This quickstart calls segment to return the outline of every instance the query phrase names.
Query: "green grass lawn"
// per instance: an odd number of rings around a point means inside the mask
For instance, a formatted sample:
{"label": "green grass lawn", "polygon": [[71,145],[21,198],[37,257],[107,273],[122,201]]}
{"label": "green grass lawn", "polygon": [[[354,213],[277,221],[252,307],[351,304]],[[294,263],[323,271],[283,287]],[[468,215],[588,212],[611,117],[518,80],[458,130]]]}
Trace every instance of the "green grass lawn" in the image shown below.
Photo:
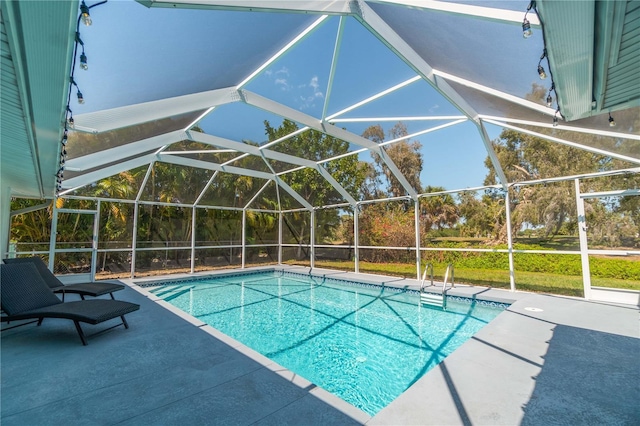
{"label": "green grass lawn", "polygon": [[[516,271],[515,276],[516,288],[517,290],[583,297],[582,276],[556,274],[537,272],[520,272]],[[455,282],[499,288],[510,288],[509,279],[509,274],[507,270],[484,269],[476,269],[456,267],[455,272]],[[360,262],[360,272],[411,278],[416,278],[415,264],[401,263],[382,263]],[[592,278],[592,285],[611,288],[623,289],[640,290],[640,281],[608,278]],[[315,263],[316,267],[354,271],[354,261],[333,261],[317,260]],[[443,280],[446,264],[434,264],[435,280]]]}

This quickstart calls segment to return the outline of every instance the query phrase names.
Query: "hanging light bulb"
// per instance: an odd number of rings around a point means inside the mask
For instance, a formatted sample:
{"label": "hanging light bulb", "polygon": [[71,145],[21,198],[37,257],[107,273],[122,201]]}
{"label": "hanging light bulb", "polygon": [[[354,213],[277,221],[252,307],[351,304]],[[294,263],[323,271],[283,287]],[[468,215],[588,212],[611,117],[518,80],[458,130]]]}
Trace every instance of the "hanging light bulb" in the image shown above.
{"label": "hanging light bulb", "polygon": [[557,127],[558,125],[558,117],[559,109],[557,109],[553,118],[553,127]]}
{"label": "hanging light bulb", "polygon": [[84,1],[83,0],[80,7],[81,13],[81,17],[83,21],[83,22],[86,26],[90,26],[92,24],[92,20],[89,12],[89,8],[86,5]]}
{"label": "hanging light bulb", "polygon": [[84,70],[88,70],[87,58],[84,52],[80,55],[80,67]]}
{"label": "hanging light bulb", "polygon": [[74,121],[73,116],[70,116],[68,119],[68,124],[70,128],[74,128]]}
{"label": "hanging light bulb", "polygon": [[525,18],[523,21],[522,25],[523,35],[524,38],[528,38],[532,36],[532,31],[531,26],[529,21]]}
{"label": "hanging light bulb", "polygon": [[546,103],[547,107],[551,107],[553,102],[553,99],[549,93],[546,99]]}
{"label": "hanging light bulb", "polygon": [[541,65],[538,65],[537,69],[540,79],[546,79],[547,75],[544,69]]}
{"label": "hanging light bulb", "polygon": [[615,127],[616,125],[616,123],[614,119],[613,118],[609,112],[609,119],[608,117],[609,126],[611,127]]}
{"label": "hanging light bulb", "polygon": [[80,90],[78,90],[77,93],[77,99],[79,104],[84,104],[84,99],[82,94]]}

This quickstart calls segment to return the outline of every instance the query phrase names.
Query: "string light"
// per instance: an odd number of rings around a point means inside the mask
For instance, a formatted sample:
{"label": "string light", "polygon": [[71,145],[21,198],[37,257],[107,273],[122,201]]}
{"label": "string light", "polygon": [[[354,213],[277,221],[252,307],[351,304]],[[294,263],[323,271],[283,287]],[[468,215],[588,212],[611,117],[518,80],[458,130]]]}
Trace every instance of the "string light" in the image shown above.
{"label": "string light", "polygon": [[76,91],[77,99],[79,104],[84,104],[85,100],[83,95],[74,79],[76,61],[80,45],[81,49],[79,57],[79,65],[81,69],[88,70],[88,62],[84,47],[84,43],[80,36],[79,28],[81,20],[87,26],[92,25],[92,20],[89,10],[94,7],[108,2],[105,0],[101,1],[91,6],[87,6],[84,0],[81,1],[80,8],[80,13],[77,19],[75,37],[75,45],[73,55],[73,60],[69,82],[70,86],[67,95],[67,103],[66,107],[64,128],[61,140],[61,147],[59,165],[59,169],[56,175],[56,188],[55,195],[57,198],[63,187],[64,167],[67,157],[68,129],[74,129],[75,123],[70,105],[72,86],[76,86]]}
{"label": "string light", "polygon": [[77,91],[77,99],[79,104],[84,104],[84,99],[83,95],[80,90],[77,84],[73,78],[73,77],[74,76],[70,77],[70,83],[76,87]]}
{"label": "string light", "polygon": [[527,15],[530,10],[533,7],[534,1],[530,2],[527,8],[522,24],[523,36],[525,39],[531,37],[532,35],[532,31],[530,23],[526,18]]}
{"label": "string light", "polygon": [[609,116],[608,120],[609,124],[610,127],[614,127],[616,126],[616,122],[615,121],[611,115],[611,114],[609,111]]}
{"label": "string light", "polygon": [[546,79],[547,75],[544,69],[541,65],[538,65],[537,70],[537,71],[539,75],[540,79]]}
{"label": "string light", "polygon": [[75,38],[76,43],[82,46],[82,52],[80,56],[80,67],[84,70],[88,70],[87,56],[86,56],[84,48],[84,43],[81,38],[80,35],[79,31],[76,31]]}
{"label": "string light", "polygon": [[83,50],[82,54],[80,56],[80,67],[84,70],[88,70],[87,58]]}
{"label": "string light", "polygon": [[541,64],[542,60],[546,57],[547,57],[547,53],[546,48],[544,48],[537,67],[537,71],[540,78],[541,79],[546,79],[547,75],[544,69]]}
{"label": "string light", "polygon": [[89,6],[88,8],[84,1],[83,0],[80,6],[81,14],[81,18],[83,22],[86,26],[90,26],[92,24],[92,20],[89,11]]}
{"label": "string light", "polygon": [[[555,95],[556,109],[553,119],[553,125],[554,127],[558,126],[559,117],[563,117],[560,108],[558,94],[556,88],[546,47],[546,43],[544,29],[544,24],[536,7],[536,0],[531,0],[527,7],[524,17],[523,24],[523,34],[524,38],[529,38],[532,34],[530,23],[526,18],[532,8],[538,17],[540,25],[543,30],[541,31],[543,44],[543,51],[539,59],[537,67],[537,72],[540,79],[546,79],[549,74],[551,81],[551,85],[546,98],[546,106],[550,108],[554,102],[554,98],[552,95],[552,91]],[[542,64],[542,60],[547,59],[548,74]]]}
{"label": "string light", "polygon": [[522,25],[523,35],[524,38],[528,38],[532,36],[532,32],[530,22],[525,18]]}
{"label": "string light", "polygon": [[[74,128],[74,124],[73,113],[68,104],[67,107],[67,123],[69,127],[70,128]],[[66,146],[67,137],[67,133],[66,132],[67,128],[65,125],[65,132],[63,138],[63,142]]]}

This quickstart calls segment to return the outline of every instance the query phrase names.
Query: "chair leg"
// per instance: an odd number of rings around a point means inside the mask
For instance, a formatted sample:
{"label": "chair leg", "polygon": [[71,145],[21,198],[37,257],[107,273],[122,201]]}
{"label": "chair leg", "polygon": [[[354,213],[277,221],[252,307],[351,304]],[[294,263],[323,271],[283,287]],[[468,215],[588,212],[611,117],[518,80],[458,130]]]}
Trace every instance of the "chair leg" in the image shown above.
{"label": "chair leg", "polygon": [[128,329],[129,327],[124,315],[123,314],[120,318],[122,319],[122,322],[125,328]]}
{"label": "chair leg", "polygon": [[80,326],[79,322],[74,320],[74,323],[77,331],[81,339],[83,345],[86,346],[87,344],[87,342],[84,334]]}
{"label": "chair leg", "polygon": [[109,293],[111,297],[112,300],[116,300],[115,299],[113,295],[113,293]]}
{"label": "chair leg", "polygon": [[42,323],[44,318],[39,318],[37,324],[37,326],[40,326]]}

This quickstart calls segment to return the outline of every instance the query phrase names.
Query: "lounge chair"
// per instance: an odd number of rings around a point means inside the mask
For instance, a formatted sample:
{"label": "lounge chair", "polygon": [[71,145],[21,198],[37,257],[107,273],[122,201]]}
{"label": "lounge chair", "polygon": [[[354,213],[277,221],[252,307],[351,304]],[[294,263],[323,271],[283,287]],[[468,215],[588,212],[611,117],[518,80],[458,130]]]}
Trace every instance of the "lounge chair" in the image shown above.
{"label": "lounge chair", "polygon": [[79,294],[84,301],[84,296],[90,296],[95,297],[108,294],[114,299],[113,292],[124,289],[124,285],[119,284],[96,282],[91,282],[71,284],[65,285],[51,272],[40,257],[35,256],[31,257],[4,259],[4,264],[31,263],[35,265],[41,277],[53,292],[62,294],[62,301],[65,301],[65,293]]}
{"label": "lounge chair", "polygon": [[1,318],[2,321],[9,321],[29,319],[37,319],[39,326],[44,318],[60,318],[73,320],[83,345],[87,345],[86,338],[79,323],[83,322],[95,325],[119,316],[123,322],[107,329],[122,325],[128,328],[124,315],[139,309],[140,305],[119,300],[101,299],[82,300],[69,302],[63,302],[55,295],[42,278],[35,266],[31,263],[0,264],[0,305],[6,315]]}

